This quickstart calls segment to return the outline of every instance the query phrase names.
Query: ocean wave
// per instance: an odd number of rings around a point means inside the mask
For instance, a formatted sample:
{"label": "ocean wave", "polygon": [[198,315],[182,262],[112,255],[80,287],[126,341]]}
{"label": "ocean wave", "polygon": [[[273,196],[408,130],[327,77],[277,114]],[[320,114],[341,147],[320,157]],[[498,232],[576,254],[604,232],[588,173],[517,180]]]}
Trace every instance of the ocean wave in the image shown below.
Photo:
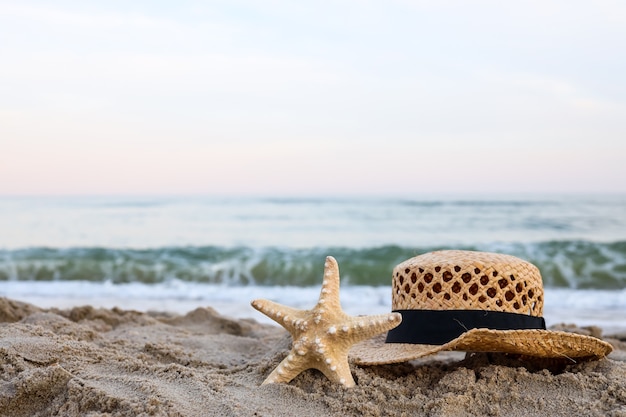
{"label": "ocean wave", "polygon": [[[324,258],[330,254],[339,261],[343,285],[359,285],[380,286],[389,285],[393,267],[404,260],[423,253],[450,247],[405,247],[389,245],[369,248],[326,247],[303,249],[269,247],[263,248],[206,246],[166,247],[153,249],[91,248],[36,248],[0,250],[0,281],[79,281],[153,284],[174,281],[192,282],[236,286],[260,285],[273,286],[314,286],[321,280]],[[550,241],[534,243],[493,243],[486,245],[454,246],[455,249],[490,251],[511,254],[530,261],[539,267],[546,287],[585,289],[626,289],[626,241],[603,243],[587,241]]]}

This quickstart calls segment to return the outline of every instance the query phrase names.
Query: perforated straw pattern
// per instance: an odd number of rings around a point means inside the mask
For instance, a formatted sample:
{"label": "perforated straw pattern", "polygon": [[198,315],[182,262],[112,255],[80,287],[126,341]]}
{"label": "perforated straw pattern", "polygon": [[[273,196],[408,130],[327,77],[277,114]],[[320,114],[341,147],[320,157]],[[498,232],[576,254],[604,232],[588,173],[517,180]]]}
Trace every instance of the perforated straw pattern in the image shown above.
{"label": "perforated straw pattern", "polygon": [[392,310],[412,309],[445,310],[489,310],[532,315],[540,318],[543,313],[543,290],[540,272],[535,266],[514,256],[483,252],[448,250],[428,253],[410,259],[396,266],[393,271],[392,298]]}

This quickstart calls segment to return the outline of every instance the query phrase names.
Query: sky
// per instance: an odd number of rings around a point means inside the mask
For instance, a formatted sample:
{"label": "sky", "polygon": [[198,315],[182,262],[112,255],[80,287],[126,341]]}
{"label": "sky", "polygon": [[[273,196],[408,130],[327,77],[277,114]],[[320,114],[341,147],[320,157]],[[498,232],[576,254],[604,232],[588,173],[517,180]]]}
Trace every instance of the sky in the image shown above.
{"label": "sky", "polygon": [[626,193],[626,3],[622,1],[452,1],[442,0],[328,1],[236,0],[214,1],[58,1],[0,0],[0,195],[167,194],[262,195],[418,195],[422,193]]}

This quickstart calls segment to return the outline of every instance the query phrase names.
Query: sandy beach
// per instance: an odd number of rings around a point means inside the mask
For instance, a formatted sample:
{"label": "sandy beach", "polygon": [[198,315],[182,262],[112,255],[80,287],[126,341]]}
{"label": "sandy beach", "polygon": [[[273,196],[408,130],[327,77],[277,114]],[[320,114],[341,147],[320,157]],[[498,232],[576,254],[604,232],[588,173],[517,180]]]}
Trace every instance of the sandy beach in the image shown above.
{"label": "sandy beach", "polygon": [[348,390],[332,384],[319,371],[307,370],[289,384],[259,385],[290,349],[291,337],[281,328],[247,319],[234,320],[223,316],[209,306],[193,310],[184,315],[160,312],[145,313],[117,308],[103,309],[87,306],[68,309],[44,308],[0,297],[0,416],[197,416],[218,415],[233,416],[416,415],[449,416],[489,415],[516,416],[542,415],[563,416],[626,416],[626,334],[603,335],[600,328],[559,325],[559,329],[601,336],[616,348],[607,358],[597,361],[574,363],[564,360],[543,361],[497,354],[469,354],[449,352],[403,364],[368,367],[350,366],[358,386]]}

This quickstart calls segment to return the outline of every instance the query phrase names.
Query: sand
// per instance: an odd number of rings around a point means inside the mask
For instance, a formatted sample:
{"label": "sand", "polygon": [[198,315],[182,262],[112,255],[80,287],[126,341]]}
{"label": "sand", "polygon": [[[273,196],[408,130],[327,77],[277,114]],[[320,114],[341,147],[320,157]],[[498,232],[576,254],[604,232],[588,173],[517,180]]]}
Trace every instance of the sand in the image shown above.
{"label": "sand", "polygon": [[[249,320],[235,320],[224,317],[210,307],[199,308],[184,315],[139,312],[120,309],[97,309],[89,306],[66,309],[46,309],[0,297],[0,416],[7,416],[310,416],[409,416],[418,415],[441,416],[583,416],[626,416],[626,334],[602,336],[616,348],[609,357],[601,360],[574,364],[565,360],[543,361],[497,354],[469,354],[449,352],[409,363],[370,367],[351,366],[358,386],[348,390],[332,384],[318,371],[308,370],[288,384],[259,385],[290,348],[291,338],[282,328]],[[595,327],[583,328],[562,325],[558,328],[601,336],[601,329]]]}

